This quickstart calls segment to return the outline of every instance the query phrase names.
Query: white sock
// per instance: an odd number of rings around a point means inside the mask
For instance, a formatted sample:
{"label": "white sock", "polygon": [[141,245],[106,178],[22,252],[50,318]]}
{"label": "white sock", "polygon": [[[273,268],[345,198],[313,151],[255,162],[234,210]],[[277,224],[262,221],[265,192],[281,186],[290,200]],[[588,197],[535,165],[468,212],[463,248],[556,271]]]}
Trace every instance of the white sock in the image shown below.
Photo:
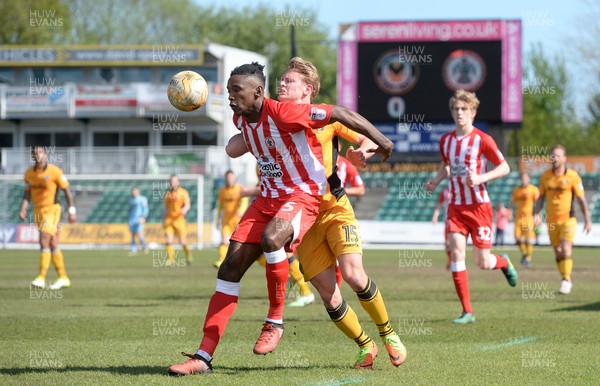
{"label": "white sock", "polygon": [[267,264],[275,264],[283,261],[287,259],[287,254],[283,248],[280,249],[272,252],[264,252],[264,254],[266,258]]}
{"label": "white sock", "polygon": [[458,272],[465,271],[466,269],[466,264],[464,260],[462,261],[454,262],[454,260],[451,264],[451,271],[454,272]]}

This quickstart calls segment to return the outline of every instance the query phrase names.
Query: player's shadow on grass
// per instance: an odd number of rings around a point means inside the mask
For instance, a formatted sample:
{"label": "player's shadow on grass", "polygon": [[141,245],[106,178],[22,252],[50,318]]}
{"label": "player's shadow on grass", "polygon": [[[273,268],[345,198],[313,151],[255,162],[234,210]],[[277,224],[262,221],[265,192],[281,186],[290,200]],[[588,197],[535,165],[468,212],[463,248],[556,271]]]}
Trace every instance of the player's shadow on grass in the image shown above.
{"label": "player's shadow on grass", "polygon": [[299,370],[305,371],[308,369],[314,370],[315,369],[327,369],[348,370],[348,364],[341,364],[339,365],[321,365],[317,366],[311,365],[310,367],[305,365],[265,366],[214,366],[214,371],[217,373],[231,375],[237,375],[241,373],[246,373],[258,371],[262,372],[266,371]]}
{"label": "player's shadow on grass", "polygon": [[[37,368],[33,367],[0,368],[0,374],[13,375],[29,374],[33,373],[38,374],[42,374],[52,372],[62,373],[79,372],[104,372],[125,375],[161,375],[168,376],[167,369],[168,366],[107,366],[103,367],[97,366],[69,366],[60,368],[42,367]],[[234,367],[224,366],[216,366],[215,371],[222,374],[234,375],[256,371],[261,371],[301,370],[306,371],[309,366],[265,366],[261,367],[239,366]],[[323,369],[347,369],[347,365],[321,365],[316,367]],[[314,369],[316,366],[309,367]]]}
{"label": "player's shadow on grass", "polygon": [[0,368],[0,374],[17,375],[23,374],[56,372],[60,373],[79,372],[105,372],[126,375],[145,375],[150,374],[167,375],[167,366],[107,366],[103,367],[97,366],[68,366],[59,368],[47,367],[37,367]]}
{"label": "player's shadow on grass", "polygon": [[568,311],[600,311],[600,302],[595,302],[597,303],[583,304],[585,305],[576,306],[572,306],[553,310],[553,312]]}

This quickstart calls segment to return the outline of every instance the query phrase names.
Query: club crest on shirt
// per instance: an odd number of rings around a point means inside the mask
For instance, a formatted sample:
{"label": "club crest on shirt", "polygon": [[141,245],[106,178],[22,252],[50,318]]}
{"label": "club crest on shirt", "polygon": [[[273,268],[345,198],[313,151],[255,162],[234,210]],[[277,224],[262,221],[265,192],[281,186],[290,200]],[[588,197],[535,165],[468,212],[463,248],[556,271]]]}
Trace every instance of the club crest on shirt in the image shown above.
{"label": "club crest on shirt", "polygon": [[472,148],[470,147],[469,146],[466,150],[466,154],[469,154],[469,156],[472,152]]}
{"label": "club crest on shirt", "polygon": [[266,137],[265,140],[265,142],[268,148],[274,148],[275,146],[275,142],[273,138],[271,137]]}

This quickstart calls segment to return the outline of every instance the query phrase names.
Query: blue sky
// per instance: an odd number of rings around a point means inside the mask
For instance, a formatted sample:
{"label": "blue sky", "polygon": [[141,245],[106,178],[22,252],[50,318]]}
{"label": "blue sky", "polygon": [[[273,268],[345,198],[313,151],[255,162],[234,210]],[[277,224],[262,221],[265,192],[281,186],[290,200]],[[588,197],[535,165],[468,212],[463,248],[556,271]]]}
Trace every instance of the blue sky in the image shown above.
{"label": "blue sky", "polygon": [[[409,20],[485,19],[521,19],[523,23],[523,47],[524,55],[535,44],[540,43],[546,53],[567,58],[577,56],[569,37],[575,37],[582,24],[581,18],[589,14],[589,7],[584,0],[502,0],[498,1],[474,0],[419,0],[415,1],[399,0],[347,0],[343,1],[325,0],[287,0],[289,1],[263,2],[278,11],[292,11],[292,17],[302,17],[301,13],[294,13],[306,9],[316,10],[320,23],[329,26],[331,40],[337,40],[339,24],[362,21]],[[199,4],[231,7],[240,6],[251,6],[261,3],[261,0],[196,0]],[[586,95],[589,81],[579,76],[572,76],[576,90]],[[578,71],[576,67],[572,72]]]}
{"label": "blue sky", "polygon": [[[290,1],[263,2],[278,11],[297,11],[301,9],[310,9],[315,10],[321,23],[330,26],[331,39],[337,39],[338,24],[362,21],[471,19],[499,19],[518,18],[523,20],[524,28],[523,34],[525,51],[535,42],[541,42],[544,47],[553,52],[560,52],[566,43],[565,33],[578,27],[577,18],[585,14],[588,8],[583,0],[502,0],[498,1],[472,0],[453,1],[449,0],[419,0],[415,1],[397,0],[347,0],[343,1],[325,0],[288,0]],[[260,3],[260,0],[196,0],[199,4],[231,7],[238,6],[251,6]]]}

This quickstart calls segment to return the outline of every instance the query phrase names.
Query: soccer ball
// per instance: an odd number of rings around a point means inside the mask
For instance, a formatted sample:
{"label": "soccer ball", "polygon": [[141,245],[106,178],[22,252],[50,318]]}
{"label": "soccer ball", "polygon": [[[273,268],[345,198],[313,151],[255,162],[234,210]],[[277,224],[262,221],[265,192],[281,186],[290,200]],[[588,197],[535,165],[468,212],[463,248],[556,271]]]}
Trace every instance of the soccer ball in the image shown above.
{"label": "soccer ball", "polygon": [[207,99],[208,90],[208,86],[204,78],[198,73],[191,71],[181,71],[173,76],[170,81],[167,92],[167,95],[170,102],[174,107],[182,111],[193,111],[203,106]]}

